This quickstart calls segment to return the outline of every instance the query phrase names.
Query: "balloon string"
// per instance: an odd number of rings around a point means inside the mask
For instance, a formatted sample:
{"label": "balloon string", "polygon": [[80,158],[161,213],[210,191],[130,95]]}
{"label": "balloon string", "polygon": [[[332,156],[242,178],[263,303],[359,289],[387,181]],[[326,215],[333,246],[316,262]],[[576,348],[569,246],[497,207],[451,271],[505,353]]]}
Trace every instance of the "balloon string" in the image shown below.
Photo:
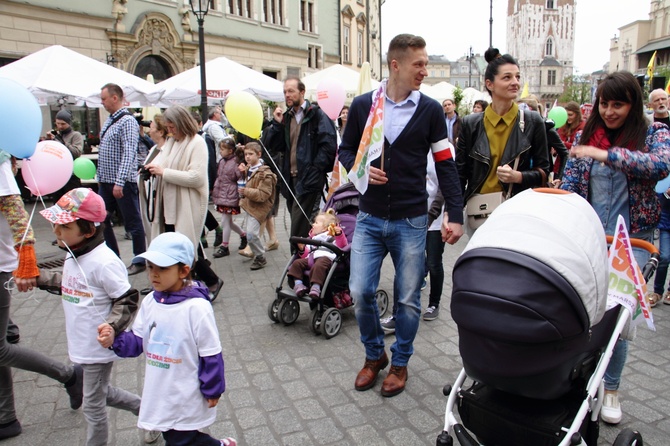
{"label": "balloon string", "polygon": [[[17,289],[17,285],[16,285],[14,277],[10,277],[10,279],[6,281],[3,285],[4,289],[8,291],[11,295]],[[35,301],[35,302],[39,304],[40,302],[36,297],[36,290],[33,289],[31,293],[27,296],[27,299],[31,299]],[[14,294],[12,297],[15,298]]]}
{"label": "balloon string", "polygon": [[294,201],[294,202],[299,208],[306,220],[310,222],[310,218],[305,212],[297,198],[294,194],[289,185],[287,181],[282,174],[281,171],[270,154],[269,152],[260,139],[256,141],[258,141],[272,163],[286,187]]}

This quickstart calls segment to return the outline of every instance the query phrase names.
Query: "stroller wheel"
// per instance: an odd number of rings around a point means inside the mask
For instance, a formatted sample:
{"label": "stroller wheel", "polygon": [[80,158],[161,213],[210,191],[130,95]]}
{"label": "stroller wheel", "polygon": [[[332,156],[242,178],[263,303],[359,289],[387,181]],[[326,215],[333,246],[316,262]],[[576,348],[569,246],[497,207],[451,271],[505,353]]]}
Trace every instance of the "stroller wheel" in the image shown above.
{"label": "stroller wheel", "polygon": [[624,428],[614,441],[613,446],[643,446],[643,442],[642,437],[640,433],[629,428]]}
{"label": "stroller wheel", "polygon": [[297,319],[299,315],[300,311],[300,306],[297,300],[292,298],[287,298],[282,301],[279,305],[278,312],[278,316],[279,322],[281,322],[285,325],[290,325],[294,323]]}
{"label": "stroller wheel", "polygon": [[339,310],[335,308],[328,308],[323,314],[321,318],[321,326],[320,328],[322,333],[326,339],[330,339],[338,334],[341,328],[342,322],[342,318],[341,314]]}
{"label": "stroller wheel", "polygon": [[268,316],[272,322],[277,323],[279,322],[278,315],[278,311],[279,305],[281,301],[279,299],[275,299],[269,304],[268,309]]}
{"label": "stroller wheel", "polygon": [[388,293],[386,291],[379,289],[375,294],[375,298],[378,306],[379,312],[379,316],[381,317],[385,315],[387,311],[389,303]]}
{"label": "stroller wheel", "polygon": [[312,309],[310,328],[312,332],[316,335],[320,335],[321,333],[321,325],[322,315],[319,311],[318,307],[313,310]]}

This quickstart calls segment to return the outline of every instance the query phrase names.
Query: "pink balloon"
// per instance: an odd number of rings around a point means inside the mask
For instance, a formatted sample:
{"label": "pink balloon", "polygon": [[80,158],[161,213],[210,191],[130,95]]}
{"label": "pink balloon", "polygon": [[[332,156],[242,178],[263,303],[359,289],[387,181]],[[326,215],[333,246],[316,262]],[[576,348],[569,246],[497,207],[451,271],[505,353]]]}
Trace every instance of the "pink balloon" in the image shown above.
{"label": "pink balloon", "polygon": [[346,92],[343,85],[339,81],[332,79],[324,79],[317,85],[317,101],[319,106],[326,114],[330,119],[334,120],[338,117],[346,99]]}
{"label": "pink balloon", "polygon": [[73,159],[69,150],[62,144],[56,141],[43,141],[37,144],[34,154],[29,158],[22,160],[22,175],[26,185],[32,194],[39,196],[47,195],[57,191],[65,185],[73,173]]}

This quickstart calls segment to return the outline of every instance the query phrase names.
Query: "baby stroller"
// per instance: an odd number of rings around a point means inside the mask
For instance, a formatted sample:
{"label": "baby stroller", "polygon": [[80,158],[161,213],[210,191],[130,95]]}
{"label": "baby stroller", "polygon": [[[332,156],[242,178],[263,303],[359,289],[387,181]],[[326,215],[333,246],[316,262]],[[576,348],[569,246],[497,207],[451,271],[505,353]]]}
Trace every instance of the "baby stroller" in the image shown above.
{"label": "baby stroller", "polygon": [[[459,348],[464,365],[453,387],[445,386],[444,393],[449,396],[445,416],[445,427],[437,439],[437,445],[453,445],[453,435],[461,445],[597,445],[600,412],[604,395],[603,378],[615,345],[630,319],[629,310],[617,305],[607,310],[608,267],[606,238],[598,217],[589,204],[579,196],[552,189],[526,190],[500,206],[474,235],[454,266],[451,311],[459,332]],[[633,244],[653,252],[650,260],[642,269],[646,280],[652,276],[658,261],[658,252],[653,245],[639,240]],[[615,445],[642,445],[641,434],[626,428],[617,438]],[[462,424],[458,422],[452,410],[457,405]],[[464,385],[468,377],[473,383]]]}
{"label": "baby stroller", "polygon": [[[352,183],[345,183],[336,190],[324,206],[324,210],[334,209],[349,243],[345,249],[341,249],[334,244],[307,238],[291,237],[291,243],[301,243],[314,246],[324,247],[336,254],[321,291],[319,299],[315,302],[308,296],[298,297],[288,282],[287,274],[290,266],[299,255],[295,254],[288,262],[276,290],[276,297],[268,306],[268,316],[273,322],[291,326],[300,315],[300,302],[308,303],[311,310],[310,327],[313,333],[322,334],[327,340],[339,334],[342,324],[342,317],[341,310],[354,304],[348,290],[349,272],[349,250],[353,237],[358,211],[359,194]],[[376,292],[376,299],[379,309],[380,316],[384,315],[388,308],[389,298],[387,292],[381,289]],[[286,280],[287,287],[282,287]]]}

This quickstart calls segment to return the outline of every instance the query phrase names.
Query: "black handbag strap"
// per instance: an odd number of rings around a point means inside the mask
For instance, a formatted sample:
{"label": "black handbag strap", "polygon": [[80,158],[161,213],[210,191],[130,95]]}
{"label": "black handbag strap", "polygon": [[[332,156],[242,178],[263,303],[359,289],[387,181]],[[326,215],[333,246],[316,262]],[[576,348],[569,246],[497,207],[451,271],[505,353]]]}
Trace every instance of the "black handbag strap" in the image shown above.
{"label": "black handbag strap", "polygon": [[119,120],[123,117],[127,115],[132,116],[127,110],[123,110],[125,111],[115,117],[109,125],[105,128],[100,137],[100,138],[101,143],[104,137],[104,136],[109,129],[110,128]]}

